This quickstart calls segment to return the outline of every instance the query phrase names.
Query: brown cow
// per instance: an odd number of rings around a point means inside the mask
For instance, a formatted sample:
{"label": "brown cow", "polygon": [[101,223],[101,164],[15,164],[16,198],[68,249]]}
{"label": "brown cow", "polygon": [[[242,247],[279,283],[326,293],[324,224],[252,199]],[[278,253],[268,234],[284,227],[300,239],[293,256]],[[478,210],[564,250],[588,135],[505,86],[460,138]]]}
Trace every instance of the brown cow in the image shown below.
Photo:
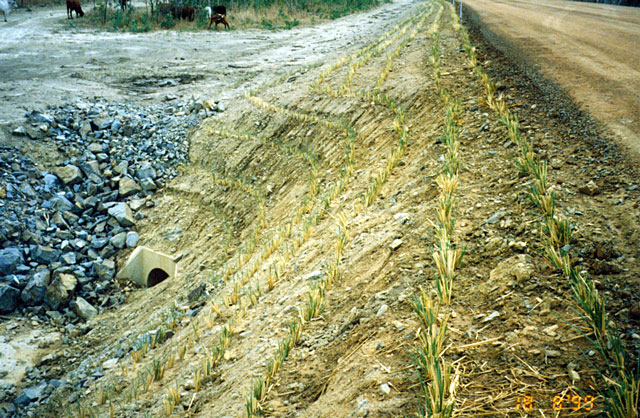
{"label": "brown cow", "polygon": [[192,6],[183,6],[181,12],[180,17],[183,19],[187,19],[192,22],[195,18],[195,8]]}
{"label": "brown cow", "polygon": [[222,23],[227,30],[230,26],[226,20],[226,7],[222,5],[218,5],[213,7],[213,13],[210,18],[210,23],[208,28],[209,30],[211,26],[214,22],[216,30],[219,23]]}
{"label": "brown cow", "polygon": [[66,1],[67,9],[68,19],[72,19],[72,12],[75,11],[76,13],[76,18],[78,18],[78,16],[82,17],[84,16],[84,12],[82,10],[79,0],[68,0]]}
{"label": "brown cow", "polygon": [[195,18],[195,8],[191,6],[174,6],[170,6],[170,11],[174,19],[187,19],[192,22]]}
{"label": "brown cow", "polygon": [[215,28],[217,31],[217,24],[222,23],[225,27],[227,29],[231,28],[230,27],[227,21],[225,16],[220,14],[213,14],[211,18],[209,28],[208,26],[208,30],[214,22],[215,24]]}

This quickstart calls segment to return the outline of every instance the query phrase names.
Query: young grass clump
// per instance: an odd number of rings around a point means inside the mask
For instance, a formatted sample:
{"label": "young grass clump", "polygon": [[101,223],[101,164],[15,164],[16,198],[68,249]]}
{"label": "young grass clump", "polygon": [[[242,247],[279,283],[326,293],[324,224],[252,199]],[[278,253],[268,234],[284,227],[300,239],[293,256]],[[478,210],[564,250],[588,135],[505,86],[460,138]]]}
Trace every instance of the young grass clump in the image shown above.
{"label": "young grass clump", "polygon": [[421,387],[425,400],[424,409],[427,416],[450,418],[453,414],[455,403],[455,390],[457,383],[457,377],[454,373],[452,367],[442,356],[447,327],[447,318],[440,319],[438,310],[422,287],[420,293],[413,301],[413,309],[419,320],[420,324],[419,344],[414,356],[414,362],[419,373]]}

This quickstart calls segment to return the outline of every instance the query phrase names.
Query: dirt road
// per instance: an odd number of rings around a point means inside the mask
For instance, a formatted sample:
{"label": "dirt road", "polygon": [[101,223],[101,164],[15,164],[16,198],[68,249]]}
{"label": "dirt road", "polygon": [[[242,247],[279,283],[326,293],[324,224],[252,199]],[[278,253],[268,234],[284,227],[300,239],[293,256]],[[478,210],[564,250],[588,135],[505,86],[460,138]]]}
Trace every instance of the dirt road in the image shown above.
{"label": "dirt road", "polygon": [[245,90],[284,72],[324,62],[362,45],[415,11],[418,0],[399,0],[366,13],[354,15],[316,26],[276,32],[260,30],[241,31],[157,32],[143,34],[115,33],[79,29],[66,16],[65,8],[39,9],[33,12],[18,10],[9,16],[9,22],[0,24],[0,125],[20,121],[25,111],[84,97],[97,96],[112,100],[161,101],[169,94],[187,98],[197,94],[209,98],[228,100],[241,94]]}
{"label": "dirt road", "polygon": [[[528,63],[539,66],[545,76],[565,87],[574,99],[585,107],[596,118],[606,123],[621,140],[640,155],[640,50],[637,46],[637,40],[640,33],[640,9],[636,8],[552,0],[470,0],[465,2],[487,27],[499,49],[506,49],[510,56],[514,51],[508,49],[513,46],[521,52]],[[500,38],[511,44],[506,46]]]}

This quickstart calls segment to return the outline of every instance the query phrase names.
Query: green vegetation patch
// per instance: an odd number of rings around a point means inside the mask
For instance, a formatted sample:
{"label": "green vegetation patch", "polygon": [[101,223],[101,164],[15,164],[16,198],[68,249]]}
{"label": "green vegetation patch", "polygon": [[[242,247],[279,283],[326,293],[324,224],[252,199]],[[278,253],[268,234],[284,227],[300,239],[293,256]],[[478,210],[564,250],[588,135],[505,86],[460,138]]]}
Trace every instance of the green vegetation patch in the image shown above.
{"label": "green vegetation patch", "polygon": [[[227,19],[232,29],[257,28],[272,30],[288,30],[300,25],[314,24],[320,21],[336,19],[346,15],[370,9],[391,0],[342,0],[338,1],[320,0],[235,0],[224,2],[227,9]],[[124,10],[107,6],[104,1],[98,4],[82,19],[74,20],[74,23],[84,26],[95,27],[110,31],[144,32],[167,29],[182,30],[206,30],[210,26],[204,8],[210,4],[204,0],[188,0],[179,4],[195,7],[194,21],[177,19],[157,0],[150,0],[145,7],[136,8],[130,5]]]}

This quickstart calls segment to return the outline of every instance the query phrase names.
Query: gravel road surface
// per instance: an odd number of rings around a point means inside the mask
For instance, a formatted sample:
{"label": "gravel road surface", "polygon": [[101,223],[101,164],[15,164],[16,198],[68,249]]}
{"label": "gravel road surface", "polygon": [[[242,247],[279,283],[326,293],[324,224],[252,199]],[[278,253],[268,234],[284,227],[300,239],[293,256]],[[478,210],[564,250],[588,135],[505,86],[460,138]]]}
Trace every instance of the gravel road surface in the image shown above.
{"label": "gravel road surface", "polygon": [[640,155],[640,49],[637,44],[640,37],[640,8],[553,0],[469,0],[464,3],[469,6],[486,27],[485,31],[499,48],[507,49],[514,47],[519,51],[507,50],[510,55],[521,53],[529,63],[539,67],[545,76],[561,85],[596,118],[607,124],[623,143]]}

